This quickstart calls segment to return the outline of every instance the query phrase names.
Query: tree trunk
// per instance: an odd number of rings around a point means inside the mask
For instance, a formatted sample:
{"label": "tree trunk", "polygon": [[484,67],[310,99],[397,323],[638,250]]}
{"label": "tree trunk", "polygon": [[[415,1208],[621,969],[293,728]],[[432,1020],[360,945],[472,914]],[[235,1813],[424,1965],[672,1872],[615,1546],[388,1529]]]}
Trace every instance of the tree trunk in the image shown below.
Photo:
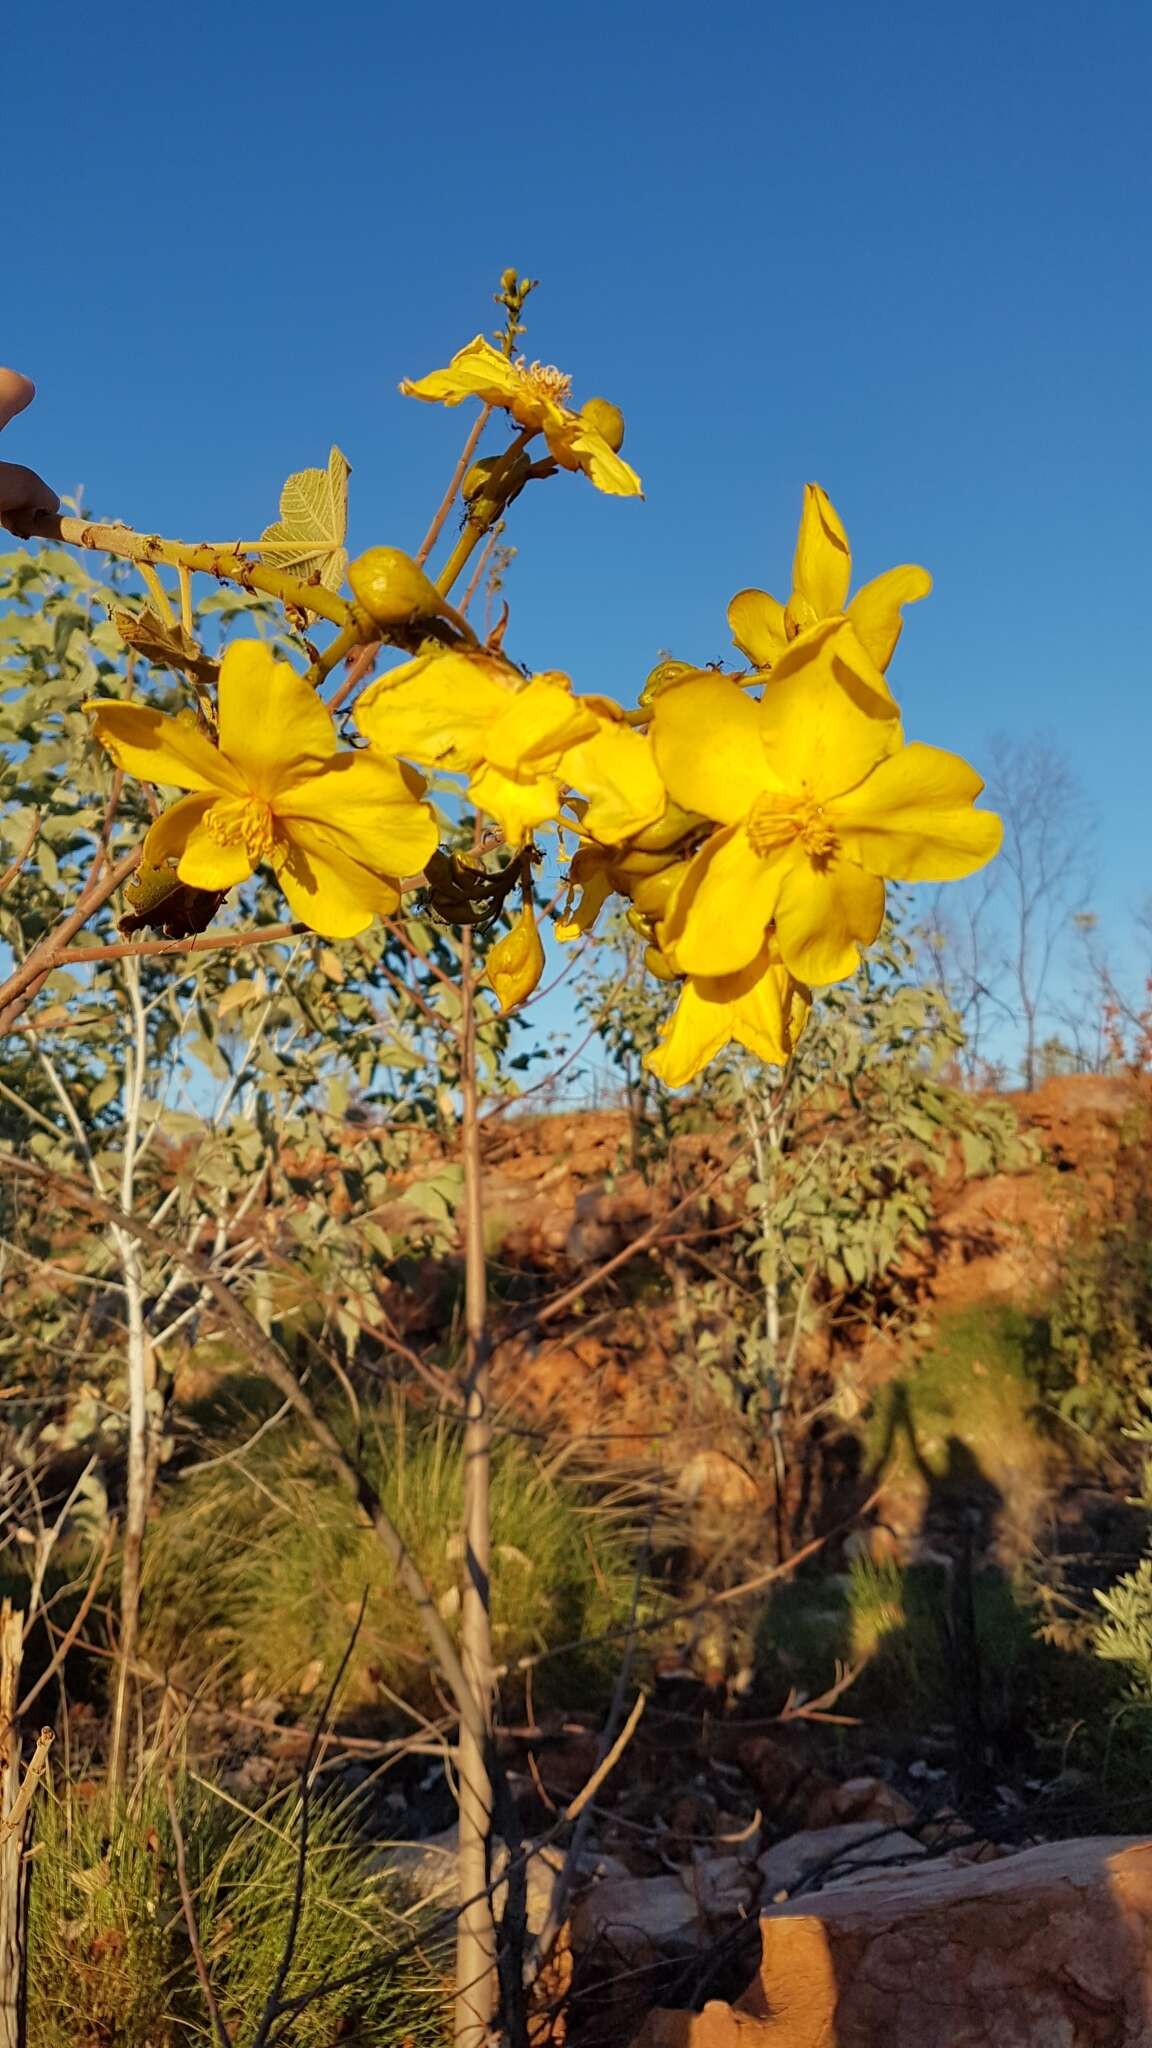
{"label": "tree trunk", "polygon": [[143,1284],[138,1243],[117,1231],[116,1235],[126,1292],[127,1314],[127,1369],[129,1400],[127,1480],[120,1600],[120,1637],[109,1765],[110,1792],[113,1801],[126,1776],[132,1689],[131,1683],[138,1647],[141,1579],[145,1533],[158,1462],[154,1417],[155,1361],[143,1315]]}
{"label": "tree trunk", "polygon": [[459,1856],[460,1912],[457,1925],[455,2029],[456,2048],[484,2048],[496,2021],[499,1999],[497,1944],[490,1888],[493,1793],[491,1749],[492,1669],[490,1605],[490,1510],[491,1414],[482,1179],[477,1091],[473,953],[468,933],[461,952],[463,1054],[461,1143],[463,1156],[466,1300],[466,1340],[463,1533],[464,1573],[461,1613],[461,1658],[469,1689],[480,1711],[474,1728],[461,1723],[459,1735]]}

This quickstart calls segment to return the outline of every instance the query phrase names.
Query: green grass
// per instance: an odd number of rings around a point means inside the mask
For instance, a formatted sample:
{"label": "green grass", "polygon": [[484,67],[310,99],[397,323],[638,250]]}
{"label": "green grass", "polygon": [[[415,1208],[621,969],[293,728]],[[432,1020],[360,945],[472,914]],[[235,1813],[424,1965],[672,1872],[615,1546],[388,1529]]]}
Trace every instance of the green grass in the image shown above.
{"label": "green grass", "polygon": [[[175,1874],[175,1846],[160,1774],[152,1769],[138,1782],[129,1800],[110,1812],[102,1787],[48,1792],[39,1805],[29,1913],[28,2048],[186,2048],[213,2040],[205,2001],[198,1982]],[[313,1815],[303,1911],[287,1992],[355,1977],[355,1983],[316,2000],[295,2019],[290,2036],[294,2048],[328,2048],[334,2041],[432,2047],[444,2039],[444,1950],[406,1952],[417,1928],[394,1881],[372,1875],[347,1823],[323,1808]],[[207,1787],[178,1774],[174,1788],[200,1942],[225,2026],[239,2043],[252,2037],[283,1951],[296,1873],[297,1801],[293,1794],[255,1815],[245,1814]]]}
{"label": "green grass", "polygon": [[[434,1704],[435,1691],[416,1609],[396,1581],[381,1548],[311,1447],[287,1427],[273,1432],[236,1463],[169,1485],[148,1539],[145,1568],[143,1641],[149,1660],[187,1683],[205,1682],[297,1699],[321,1692],[343,1657],[364,1592],[368,1600],[342,1696],[345,1707],[388,1707],[395,1695],[423,1708]],[[598,1633],[625,1620],[633,1597],[635,1544],[628,1517],[577,1482],[556,1474],[518,1438],[500,1441],[493,1460],[492,1575],[495,1655],[501,1664]],[[416,1425],[397,1407],[366,1417],[360,1457],[451,1624],[458,1606],[463,1458],[459,1432],[448,1424]],[[614,1645],[564,1656],[558,1684],[568,1702],[601,1685],[614,1668]],[[553,1668],[545,1661],[536,1679],[537,1700],[553,1690]]]}
{"label": "green grass", "polygon": [[[779,1592],[759,1625],[756,1644],[758,1669],[769,1692],[783,1696],[793,1684],[811,1697],[834,1681],[838,1664],[863,1667],[846,1701],[847,1710],[907,1731],[948,1719],[954,1702],[955,1674],[943,1625],[949,1609],[948,1575],[943,1565],[908,1565],[859,1559],[839,1578],[801,1578]],[[991,1569],[976,1572],[973,1583],[975,1629],[988,1709],[997,1724],[1018,1714],[1034,1691],[1042,1666],[1060,1655],[1039,1640],[1031,1607],[1002,1571]]]}

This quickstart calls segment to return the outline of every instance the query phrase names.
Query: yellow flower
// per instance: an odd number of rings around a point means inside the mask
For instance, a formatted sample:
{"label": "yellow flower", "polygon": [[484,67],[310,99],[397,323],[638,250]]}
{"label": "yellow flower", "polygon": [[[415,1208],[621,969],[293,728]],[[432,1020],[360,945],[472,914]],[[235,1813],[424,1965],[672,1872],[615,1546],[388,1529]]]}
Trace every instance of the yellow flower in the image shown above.
{"label": "yellow flower", "polygon": [[189,716],[171,717],[143,704],[99,699],[86,703],[96,735],[120,768],[143,779],[189,791],[156,820],[145,838],[142,859],[155,867],[175,858],[178,877],[191,886],[218,892],[244,882],[260,864],[272,868],[295,916],[326,937],[349,937],[367,928],[374,915],[394,913],[401,898],[395,877],[419,871],[437,846],[437,831],[431,808],[419,801],[424,781],[403,765],[371,752],[338,751],[333,719],[309,684],[262,643],[242,640],[226,650],[219,678],[217,747]]}
{"label": "yellow flower", "polygon": [[571,379],[551,366],[510,361],[479,335],[453,357],[448,367],[418,380],[404,380],[399,387],[404,394],[453,407],[469,397],[478,397],[484,404],[507,411],[520,427],[543,433],[552,458],[564,469],[583,471],[600,491],[618,495],[642,495],[640,479],[618,454],[591,418],[569,408]]}
{"label": "yellow flower", "polygon": [[495,819],[509,845],[518,846],[535,828],[558,816],[566,788],[575,783],[591,798],[587,816],[615,839],[652,821],[662,813],[666,799],[649,740],[631,729],[608,700],[575,698],[568,677],[552,671],[526,680],[505,664],[487,656],[448,652],[420,657],[380,678],[360,698],[356,715],[367,738],[390,753],[469,775],[468,793],[477,807]]}
{"label": "yellow flower", "polygon": [[[620,845],[589,840],[580,846],[571,860],[566,879],[569,902],[579,888],[581,901],[556,926],[556,937],[564,941],[581,937],[592,930],[601,911],[612,893],[627,898],[644,919],[655,920],[665,913],[674,890],[687,865],[686,849],[697,840],[706,821],[669,802],[659,820]],[[588,813],[582,822],[586,829]]]}
{"label": "yellow flower", "polygon": [[538,985],[544,970],[545,954],[531,905],[525,903],[513,925],[496,943],[487,956],[485,974],[499,1001],[501,1014],[507,1014],[530,996]]}
{"label": "yellow flower", "polygon": [[984,784],[959,756],[917,743],[905,744],[898,718],[876,716],[873,698],[860,699],[851,668],[853,628],[844,622],[835,631],[782,657],[758,703],[728,677],[690,681],[661,693],[654,706],[653,735],[658,765],[673,799],[721,825],[692,859],[661,929],[661,943],[681,972],[707,976],[736,974],[754,960],[773,921],[782,961],[798,979],[815,985],[845,978],[879,930],[885,906],[884,879],[939,882],[969,874],[995,855],[1003,832],[998,817],[971,808]]}
{"label": "yellow flower", "polygon": [[733,1040],[768,1064],[785,1065],[806,1023],[811,1005],[811,992],[795,980],[783,964],[773,939],[767,936],[755,958],[739,972],[717,977],[697,976],[688,978],[674,1012],[663,1029],[660,1045],[646,1056],[644,1065],[669,1087],[680,1088],[690,1081]]}
{"label": "yellow flower", "polygon": [[772,669],[790,644],[827,622],[848,619],[876,672],[870,682],[883,703],[892,701],[883,678],[902,630],[902,606],[926,596],[931,588],[931,577],[925,569],[907,564],[886,572],[864,585],[850,602],[851,554],[843,523],[820,485],[806,485],[794,561],[792,593],[786,606],[766,592],[755,589],[739,591],[728,607],[728,622],[736,645],[758,669]]}

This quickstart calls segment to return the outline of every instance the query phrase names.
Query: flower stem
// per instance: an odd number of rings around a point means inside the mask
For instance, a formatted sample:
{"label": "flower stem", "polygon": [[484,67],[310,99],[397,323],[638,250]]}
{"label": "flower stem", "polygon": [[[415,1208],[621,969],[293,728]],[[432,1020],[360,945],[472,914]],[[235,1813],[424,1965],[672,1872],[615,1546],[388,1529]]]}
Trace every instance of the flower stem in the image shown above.
{"label": "flower stem", "polygon": [[445,595],[452,589],[480,542],[502,515],[504,504],[500,497],[500,486],[520,454],[537,430],[525,427],[516,437],[493,470],[484,489],[485,498],[496,502],[497,508],[489,517],[479,520],[469,514],[454,548],[434,581],[437,589]]}
{"label": "flower stem", "polygon": [[491,415],[492,407],[484,405],[470,430],[443,498],[414,559],[421,567],[426,562],[443,528],[459,488],[468,471],[485,426]]}

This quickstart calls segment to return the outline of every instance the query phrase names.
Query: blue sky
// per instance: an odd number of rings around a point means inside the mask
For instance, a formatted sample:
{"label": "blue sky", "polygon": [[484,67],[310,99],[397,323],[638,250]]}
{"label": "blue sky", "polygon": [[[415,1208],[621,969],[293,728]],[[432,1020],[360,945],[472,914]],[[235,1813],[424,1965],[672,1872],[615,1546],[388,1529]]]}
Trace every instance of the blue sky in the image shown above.
{"label": "blue sky", "polygon": [[63,491],[82,483],[92,510],[193,539],[254,532],[274,515],[281,477],[340,443],[354,464],[352,543],[415,543],[461,439],[462,417],[401,400],[395,389],[496,319],[489,295],[508,262],[541,278],[526,347],[623,405],[646,503],[607,501],[579,480],[530,493],[518,509],[511,645],[519,657],[631,698],[662,648],[698,662],[726,655],[725,601],[749,581],[784,590],[803,482],[818,478],[846,518],[861,577],[908,558],[931,567],[937,590],[912,616],[893,674],[911,734],[985,759],[991,733],[1041,734],[1071,755],[1099,814],[1096,898],[1116,922],[1152,888],[1146,797],[1152,734],[1147,608],[1152,413],[1149,398],[1152,15],[1145,4],[828,4],[478,9],[203,4],[192,10],[70,8],[58,42],[23,8],[4,23],[6,245],[0,354],[39,379],[39,404],[5,436],[4,455],[33,462]]}

